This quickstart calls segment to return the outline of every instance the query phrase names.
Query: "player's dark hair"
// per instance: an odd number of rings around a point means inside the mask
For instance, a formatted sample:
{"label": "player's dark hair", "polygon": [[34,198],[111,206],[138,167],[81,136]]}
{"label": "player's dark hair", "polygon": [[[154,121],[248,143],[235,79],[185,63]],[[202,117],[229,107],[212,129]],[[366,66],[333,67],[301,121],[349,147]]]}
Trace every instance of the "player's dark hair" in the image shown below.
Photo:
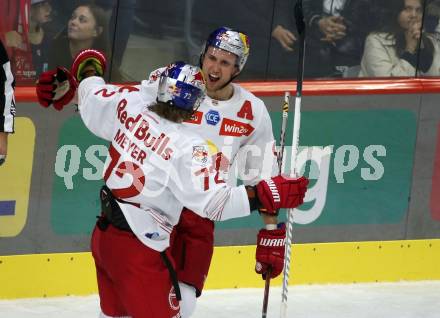
{"label": "player's dark hair", "polygon": [[184,110],[173,106],[163,102],[156,102],[156,103],[148,107],[151,111],[155,113],[161,117],[176,123],[180,123],[186,120],[190,119],[193,113],[192,111]]}

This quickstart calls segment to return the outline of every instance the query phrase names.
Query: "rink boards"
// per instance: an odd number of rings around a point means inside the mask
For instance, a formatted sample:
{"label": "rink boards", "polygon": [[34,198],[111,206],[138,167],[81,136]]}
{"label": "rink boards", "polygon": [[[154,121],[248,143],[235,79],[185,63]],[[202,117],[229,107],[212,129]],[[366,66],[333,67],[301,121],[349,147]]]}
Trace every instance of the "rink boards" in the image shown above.
{"label": "rink boards", "polygon": [[[293,244],[292,249],[293,256],[291,263],[290,284],[360,283],[365,282],[389,282],[423,280],[440,280],[440,240],[405,240],[399,241],[320,243]],[[43,297],[92,294],[97,292],[94,263],[90,252],[66,253],[10,256],[0,256],[0,283],[3,287],[0,291],[0,299]],[[264,287],[264,281],[254,272],[255,246],[233,246],[229,247],[216,247],[205,289],[240,288],[253,288]],[[281,276],[271,281],[273,286],[281,286]]]}
{"label": "rink boards", "polygon": [[[300,143],[300,165],[311,180],[311,186],[302,210],[295,211],[292,284],[439,279],[440,199],[440,140],[439,83],[434,80],[398,80],[391,82],[371,81],[367,83],[349,82],[332,86],[331,82],[305,83]],[[36,104],[33,89],[18,89],[16,134],[10,138],[10,150],[7,164],[0,169],[0,283],[0,298],[48,296],[71,294],[86,294],[96,292],[93,263],[88,252],[90,233],[99,210],[97,191],[102,183],[100,169],[106,153],[106,143],[93,136],[85,129],[73,107],[62,112],[43,109]],[[263,281],[253,272],[256,231],[262,226],[257,214],[247,218],[216,224],[216,250],[206,288],[261,287]],[[245,83],[248,87],[262,97],[269,109],[277,140],[280,130],[282,91],[296,87],[294,83]],[[287,134],[287,145],[291,145],[291,127]]]}

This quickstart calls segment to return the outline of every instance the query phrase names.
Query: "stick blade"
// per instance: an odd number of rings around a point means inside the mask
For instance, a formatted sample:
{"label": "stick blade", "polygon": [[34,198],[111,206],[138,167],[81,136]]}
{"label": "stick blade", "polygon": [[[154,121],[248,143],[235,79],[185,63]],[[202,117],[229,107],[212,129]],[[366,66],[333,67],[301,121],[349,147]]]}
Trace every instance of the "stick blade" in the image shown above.
{"label": "stick blade", "polygon": [[303,13],[302,0],[297,0],[294,7],[294,13],[296,26],[297,30],[300,35],[303,35],[305,31],[305,24],[304,17]]}

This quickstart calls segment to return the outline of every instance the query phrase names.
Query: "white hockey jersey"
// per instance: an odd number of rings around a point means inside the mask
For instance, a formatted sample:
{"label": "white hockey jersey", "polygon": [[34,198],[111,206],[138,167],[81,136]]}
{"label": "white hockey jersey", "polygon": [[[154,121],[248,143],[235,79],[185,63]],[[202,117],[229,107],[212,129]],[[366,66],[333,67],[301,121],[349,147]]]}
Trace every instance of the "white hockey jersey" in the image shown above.
{"label": "white hockey jersey", "polygon": [[[264,102],[248,91],[233,83],[234,95],[227,101],[218,101],[206,96],[191,120],[184,123],[188,128],[205,140],[213,163],[211,169],[215,174],[215,181],[220,183],[226,181],[230,185],[236,185],[237,177],[241,179],[245,185],[255,185],[261,180],[278,174],[275,149],[275,144],[270,117]],[[149,79],[142,82],[142,87],[157,90],[158,79],[164,68],[151,72]]]}
{"label": "white hockey jersey", "polygon": [[109,154],[104,167],[104,180],[115,196],[132,204],[119,203],[128,223],[135,234],[144,244],[158,251],[162,251],[169,246],[169,236],[174,225],[178,222],[182,208],[185,206],[201,216],[216,220],[223,220],[250,215],[249,203],[244,186],[232,187],[215,181],[215,174],[208,171],[212,164],[208,145],[190,130],[189,126],[171,122],[148,110],[148,106],[156,101],[156,91],[147,86],[129,86],[119,87],[106,84],[100,77],[91,77],[82,81],[78,90],[79,111],[87,128],[96,135],[111,142]]}

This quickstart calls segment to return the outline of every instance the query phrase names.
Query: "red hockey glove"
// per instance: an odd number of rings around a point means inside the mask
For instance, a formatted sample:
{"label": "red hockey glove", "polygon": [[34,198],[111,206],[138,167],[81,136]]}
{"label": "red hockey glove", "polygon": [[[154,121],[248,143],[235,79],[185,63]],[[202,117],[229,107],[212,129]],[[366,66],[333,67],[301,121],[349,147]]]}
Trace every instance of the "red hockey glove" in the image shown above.
{"label": "red hockey glove", "polygon": [[39,102],[42,106],[47,107],[53,104],[55,109],[60,110],[66,105],[70,103],[74,96],[78,85],[76,80],[66,68],[62,67],[58,67],[54,70],[48,71],[41,74],[37,82],[36,91]]}
{"label": "red hockey glove", "polygon": [[271,230],[261,229],[258,234],[257,238],[256,261],[255,271],[259,274],[262,274],[263,279],[266,279],[266,275],[269,268],[272,269],[270,277],[273,278],[277,277],[281,273],[283,269],[285,250],[285,242],[286,232],[284,222],[279,229]]}
{"label": "red hockey glove", "polygon": [[80,82],[85,78],[91,76],[103,76],[105,72],[106,66],[106,59],[105,55],[101,52],[97,50],[91,49],[87,49],[79,52],[75,57],[71,68],[71,72],[78,82]]}
{"label": "red hockey glove", "polygon": [[53,103],[55,109],[60,110],[72,100],[75,94],[79,82],[85,78],[91,76],[103,76],[106,68],[106,59],[104,54],[96,50],[90,49],[79,51],[79,53],[75,56],[70,73],[65,67],[59,67],[55,70],[42,73],[39,78],[36,89],[39,102],[42,106],[47,107]]}
{"label": "red hockey glove", "polygon": [[256,185],[258,198],[265,212],[271,214],[277,213],[277,210],[281,208],[294,208],[302,204],[307,188],[309,182],[307,178],[303,177],[295,179],[279,175],[267,180],[263,180]]}

